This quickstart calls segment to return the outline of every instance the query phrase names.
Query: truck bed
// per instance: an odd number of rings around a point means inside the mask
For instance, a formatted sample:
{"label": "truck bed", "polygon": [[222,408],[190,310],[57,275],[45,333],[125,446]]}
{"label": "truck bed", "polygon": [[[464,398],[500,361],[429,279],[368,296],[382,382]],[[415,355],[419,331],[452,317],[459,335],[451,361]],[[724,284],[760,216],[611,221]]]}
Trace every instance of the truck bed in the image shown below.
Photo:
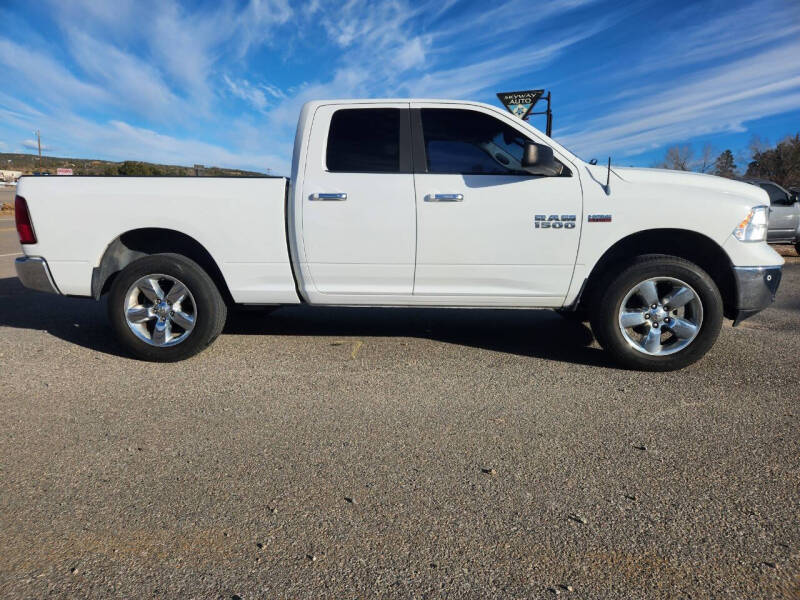
{"label": "truck bed", "polygon": [[24,177],[19,182],[17,194],[27,200],[38,242],[24,247],[27,256],[45,256],[54,281],[60,293],[77,296],[91,296],[92,271],[98,267],[106,250],[119,236],[135,230],[154,229],[171,229],[189,236],[206,249],[216,262],[235,302],[260,304],[299,303],[287,248],[285,223],[287,179],[279,177],[258,178],[98,177]]}

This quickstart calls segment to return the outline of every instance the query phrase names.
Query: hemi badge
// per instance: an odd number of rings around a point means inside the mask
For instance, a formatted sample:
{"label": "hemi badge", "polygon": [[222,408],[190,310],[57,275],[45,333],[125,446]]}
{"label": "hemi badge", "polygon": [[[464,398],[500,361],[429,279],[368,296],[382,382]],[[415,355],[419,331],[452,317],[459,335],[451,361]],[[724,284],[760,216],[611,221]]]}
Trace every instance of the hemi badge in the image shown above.
{"label": "hemi badge", "polygon": [[612,215],[608,214],[589,214],[588,217],[588,222],[612,222]]}

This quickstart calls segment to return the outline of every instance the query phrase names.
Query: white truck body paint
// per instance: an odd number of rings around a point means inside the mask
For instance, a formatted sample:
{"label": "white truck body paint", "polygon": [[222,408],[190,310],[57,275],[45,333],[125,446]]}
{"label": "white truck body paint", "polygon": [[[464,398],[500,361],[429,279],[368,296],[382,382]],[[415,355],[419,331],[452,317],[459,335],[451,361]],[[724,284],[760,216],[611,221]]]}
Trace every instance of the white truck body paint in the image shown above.
{"label": "white truck body paint", "polygon": [[[505,303],[523,302],[531,306],[561,305],[572,277],[581,231],[582,195],[580,177],[522,177],[511,175],[470,175],[421,173],[415,175],[417,217],[417,258],[414,296],[433,298],[440,296],[480,296],[497,299]],[[528,130],[523,122],[507,112],[492,108],[440,102],[412,102],[412,108],[452,108],[483,112],[521,131],[536,142],[548,143],[538,132]],[[575,215],[575,228],[534,231],[534,219],[536,215]],[[461,193],[464,201],[452,203],[427,202],[426,197],[439,193]],[[576,162],[565,153],[555,152],[557,158],[575,172]]]}
{"label": "white truck body paint", "polygon": [[[23,177],[16,192],[27,200],[38,243],[22,247],[25,255],[45,258],[58,288],[65,295],[90,296],[93,269],[99,266],[107,247],[123,233],[144,228],[170,229],[188,235],[202,245],[216,262],[235,301],[246,304],[293,304],[302,300],[313,304],[535,307],[561,307],[572,303],[598,260],[618,241],[641,230],[678,229],[700,233],[723,248],[733,266],[780,266],[784,260],[765,243],[740,243],[731,233],[753,206],[770,204],[766,192],[754,186],[707,175],[658,170],[612,167],[609,194],[605,188],[607,167],[585,163],[555,141],[501,109],[479,102],[404,100],[314,101],[303,106],[298,124],[290,183],[284,178],[87,178]],[[571,170],[572,177],[517,177],[489,175],[330,173],[324,161],[330,118],[337,109],[354,107],[451,108],[483,112],[519,130],[532,141],[552,147],[555,157]],[[576,215],[574,229],[534,229],[534,215]],[[426,203],[425,196],[437,193],[461,193],[462,203]],[[311,195],[319,193],[347,193],[347,201],[313,201]],[[588,222],[589,215],[611,215],[611,222]]]}
{"label": "white truck body paint", "polygon": [[[313,283],[313,287],[304,286],[313,302],[328,303],[322,295],[357,297],[366,294],[411,296],[413,290],[415,259],[415,242],[414,175],[410,173],[344,173],[327,171],[325,160],[328,125],[338,105],[322,105],[314,111],[308,152],[304,163],[305,173],[297,185],[294,200],[301,212],[302,228],[295,231],[303,237],[305,251],[300,263],[301,269]],[[346,201],[327,201],[313,200],[313,195],[321,193],[347,193]],[[382,108],[409,109],[407,103],[381,103]]]}
{"label": "white truck body paint", "polygon": [[185,178],[25,177],[17,192],[27,200],[37,236],[37,244],[22,247],[26,255],[45,257],[58,288],[65,295],[90,296],[92,269],[98,267],[105,251],[111,242],[124,233],[138,229],[157,228],[178,231],[194,239],[204,247],[216,261],[235,300],[242,303],[263,302],[298,303],[287,250],[284,219],[285,183],[283,178],[262,179],[238,178]]}

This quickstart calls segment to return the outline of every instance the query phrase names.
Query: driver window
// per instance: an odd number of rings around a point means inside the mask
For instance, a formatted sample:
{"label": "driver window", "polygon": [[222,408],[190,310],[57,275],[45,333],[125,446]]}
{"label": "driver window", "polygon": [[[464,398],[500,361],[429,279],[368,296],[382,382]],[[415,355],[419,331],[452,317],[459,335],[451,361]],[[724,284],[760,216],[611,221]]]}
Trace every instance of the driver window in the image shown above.
{"label": "driver window", "polygon": [[529,140],[518,130],[484,113],[460,109],[421,109],[421,116],[426,154],[428,173],[459,174],[517,175],[531,177],[531,174],[521,168],[521,161],[525,144]]}

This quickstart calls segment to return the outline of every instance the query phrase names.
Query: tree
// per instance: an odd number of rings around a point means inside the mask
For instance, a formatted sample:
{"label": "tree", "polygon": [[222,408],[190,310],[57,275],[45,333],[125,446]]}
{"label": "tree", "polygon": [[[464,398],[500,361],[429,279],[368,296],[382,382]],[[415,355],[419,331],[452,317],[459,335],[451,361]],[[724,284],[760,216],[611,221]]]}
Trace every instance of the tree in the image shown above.
{"label": "tree", "polygon": [[746,174],[749,177],[757,177],[771,180],[786,187],[800,184],[800,133],[793,136],[789,136],[780,142],[773,148],[769,148],[762,144],[751,144],[753,160],[749,163]]}
{"label": "tree", "polygon": [[681,146],[676,145],[668,148],[663,161],[659,166],[663,168],[675,170],[687,171],[691,170],[690,166],[692,155],[692,151],[691,147],[687,145]]}
{"label": "tree", "polygon": [[730,149],[727,149],[717,157],[714,163],[713,175],[729,178],[735,178],[737,167],[734,161],[734,157]]}
{"label": "tree", "polygon": [[714,150],[710,143],[706,143],[703,147],[701,156],[698,162],[698,171],[702,173],[706,173],[712,169],[715,164],[712,160]]}
{"label": "tree", "polygon": [[165,169],[161,166],[148,163],[133,161],[125,161],[118,167],[118,174],[121,176],[163,176],[165,173]]}

